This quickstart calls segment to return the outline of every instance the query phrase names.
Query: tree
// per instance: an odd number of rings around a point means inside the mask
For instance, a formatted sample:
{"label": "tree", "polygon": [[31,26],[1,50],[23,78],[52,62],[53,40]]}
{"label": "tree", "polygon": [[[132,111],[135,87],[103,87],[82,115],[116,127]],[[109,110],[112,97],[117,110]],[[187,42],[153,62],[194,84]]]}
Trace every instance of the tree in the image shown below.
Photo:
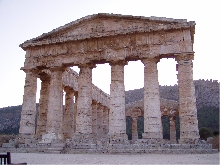
{"label": "tree", "polygon": [[207,138],[211,136],[211,132],[208,128],[204,127],[201,127],[199,130],[200,138],[206,140],[207,140]]}

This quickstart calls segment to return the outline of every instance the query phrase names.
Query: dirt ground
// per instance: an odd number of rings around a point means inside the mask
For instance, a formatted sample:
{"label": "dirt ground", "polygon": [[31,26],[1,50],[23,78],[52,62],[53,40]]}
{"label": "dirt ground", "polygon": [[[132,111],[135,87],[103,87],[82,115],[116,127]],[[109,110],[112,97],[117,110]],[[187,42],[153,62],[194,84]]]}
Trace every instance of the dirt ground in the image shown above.
{"label": "dirt ground", "polygon": [[27,153],[11,153],[12,161],[12,163],[23,163],[25,162],[29,164],[219,164],[219,153],[213,154],[185,154],[181,155],[177,154],[169,154],[165,155],[159,154],[138,154],[128,155],[122,154],[124,155],[118,154],[49,154]]}

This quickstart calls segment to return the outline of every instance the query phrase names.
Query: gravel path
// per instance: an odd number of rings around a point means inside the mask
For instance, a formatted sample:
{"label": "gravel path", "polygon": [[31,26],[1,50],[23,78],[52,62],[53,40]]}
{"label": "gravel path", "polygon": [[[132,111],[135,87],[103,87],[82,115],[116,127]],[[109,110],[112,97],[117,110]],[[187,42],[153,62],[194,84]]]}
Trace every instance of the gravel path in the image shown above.
{"label": "gravel path", "polygon": [[29,153],[11,153],[12,161],[12,163],[21,163],[25,162],[29,164],[219,164],[219,153],[215,154],[189,154],[179,155],[171,154],[167,155],[153,154],[140,154],[128,155],[122,154],[124,155],[118,154],[49,154]]}

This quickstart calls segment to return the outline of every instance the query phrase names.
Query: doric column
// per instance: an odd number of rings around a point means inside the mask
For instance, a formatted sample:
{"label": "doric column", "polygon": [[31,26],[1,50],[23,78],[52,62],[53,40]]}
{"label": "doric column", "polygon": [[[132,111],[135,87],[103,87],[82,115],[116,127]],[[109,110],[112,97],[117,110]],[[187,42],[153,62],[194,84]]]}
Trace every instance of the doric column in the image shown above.
{"label": "doric column", "polygon": [[73,132],[74,132],[73,128],[74,116],[74,91],[68,87],[65,87],[64,90],[66,92],[65,97],[65,106],[64,110],[63,125],[63,132],[65,140],[67,138],[72,138]]}
{"label": "doric column", "polygon": [[62,68],[54,68],[49,70],[51,70],[51,75],[49,92],[48,109],[47,120],[46,131],[46,135],[43,135],[42,137],[43,141],[50,142],[52,142],[52,140],[63,140],[62,123],[63,125],[63,96],[62,77],[62,72],[63,72]]}
{"label": "doric column", "polygon": [[100,104],[98,104],[97,113],[97,140],[101,140],[103,136],[103,106]]}
{"label": "doric column", "polygon": [[94,66],[96,65],[89,65],[84,64],[86,65],[79,66],[80,70],[78,80],[78,93],[77,108],[76,127],[76,134],[83,134],[92,135],[92,68],[96,67]]}
{"label": "doric column", "polygon": [[188,143],[194,142],[194,141],[199,139],[199,133],[198,126],[197,113],[196,104],[195,89],[193,79],[193,67],[192,62],[194,55],[190,54],[192,55],[182,55],[176,56],[176,60],[178,63],[178,68],[177,66],[178,72],[178,80],[179,100],[179,107],[180,127],[180,143]]}
{"label": "doric column", "polygon": [[176,143],[176,129],[175,120],[175,116],[171,116],[169,117],[170,123],[170,142],[172,143]]}
{"label": "doric column", "polygon": [[77,110],[77,106],[78,96],[78,92],[75,92],[75,96],[74,109],[74,113],[73,117],[74,115],[73,120],[73,133],[77,132],[76,131],[76,122]]}
{"label": "doric column", "polygon": [[23,101],[21,115],[20,126],[19,133],[21,137],[33,137],[35,134],[35,127],[36,109],[36,97],[37,81],[37,77],[36,73],[31,71],[32,70],[23,70],[26,72],[26,76],[24,90]]}
{"label": "doric column", "polygon": [[138,135],[137,126],[137,117],[133,117],[132,115],[132,140],[135,141],[138,139]]}
{"label": "doric column", "polygon": [[46,132],[47,115],[48,109],[49,90],[50,84],[50,79],[49,75],[43,74],[41,76],[40,74],[41,84],[40,96],[39,103],[38,112],[37,125],[36,134],[38,138],[41,138],[42,134],[45,134]]}
{"label": "doric column", "polygon": [[94,101],[92,103],[92,131],[93,139],[96,140],[97,138],[97,111],[98,107],[97,109],[98,104]]}
{"label": "doric column", "polygon": [[103,112],[103,133],[106,138],[107,133],[108,135],[109,129],[109,109],[106,107],[104,107]]}
{"label": "doric column", "polygon": [[127,139],[126,129],[126,125],[125,106],[125,96],[124,77],[124,65],[128,63],[127,62],[121,61],[120,62],[114,63],[110,63],[111,67],[111,76],[110,95],[110,103],[109,122],[109,132],[110,138],[117,139]]}
{"label": "doric column", "polygon": [[144,68],[144,129],[143,138],[150,139],[161,139],[163,138],[162,129],[161,117],[160,104],[159,85],[158,78],[158,74],[157,65],[158,59],[143,59],[142,62],[143,63],[145,67]]}

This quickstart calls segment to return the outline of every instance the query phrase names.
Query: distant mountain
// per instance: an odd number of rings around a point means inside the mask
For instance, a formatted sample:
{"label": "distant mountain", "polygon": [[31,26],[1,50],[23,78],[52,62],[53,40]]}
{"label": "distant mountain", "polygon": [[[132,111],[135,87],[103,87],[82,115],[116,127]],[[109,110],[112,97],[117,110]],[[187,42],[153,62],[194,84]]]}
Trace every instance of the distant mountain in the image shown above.
{"label": "distant mountain", "polygon": [[[206,127],[211,128],[209,129],[213,131],[215,130],[219,130],[219,84],[217,81],[207,80],[195,80],[194,83],[195,84],[196,102],[198,113],[199,127]],[[15,106],[0,108],[0,134],[18,134],[19,127],[20,115],[22,107],[20,104],[19,106]],[[177,100],[178,102],[178,87],[179,86],[176,85],[172,86],[160,86],[160,97],[163,98],[173,100]],[[136,101],[137,101],[143,98],[143,88],[138,89],[126,91],[125,92],[125,100],[126,104]],[[144,123],[140,119],[139,123]],[[130,128],[127,129],[130,130]]]}

